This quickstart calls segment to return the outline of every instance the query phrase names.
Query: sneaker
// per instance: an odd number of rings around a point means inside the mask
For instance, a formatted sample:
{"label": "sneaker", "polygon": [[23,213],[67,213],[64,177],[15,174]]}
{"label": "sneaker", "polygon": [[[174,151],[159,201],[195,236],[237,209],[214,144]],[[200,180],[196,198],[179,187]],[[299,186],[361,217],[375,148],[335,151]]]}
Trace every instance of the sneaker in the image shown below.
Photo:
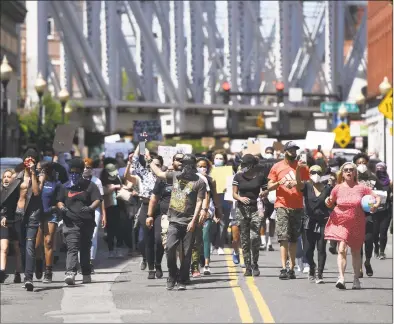
{"label": "sneaker", "polygon": [[267,250],[266,249],[266,244],[261,244],[260,246],[260,250],[263,251]]}
{"label": "sneaker", "polygon": [[287,275],[289,280],[290,279],[296,279],[296,276],[294,270],[288,270]]}
{"label": "sneaker", "polygon": [[162,265],[157,265],[155,266],[156,272],[155,270],[155,275],[157,279],[161,279],[163,276],[163,272],[161,266]]}
{"label": "sneaker", "polygon": [[0,283],[4,283],[6,278],[6,274],[4,270],[0,270]]}
{"label": "sneaker", "polygon": [[90,273],[89,275],[83,275],[82,283],[85,284],[91,283],[92,281]]}
{"label": "sneaker", "polygon": [[303,266],[303,271],[301,271],[305,274],[308,274],[310,271],[310,266],[306,263],[304,263]]}
{"label": "sneaker", "polygon": [[193,278],[197,278],[201,277],[201,274],[199,270],[196,269],[192,271],[192,276]]}
{"label": "sneaker", "polygon": [[234,250],[232,257],[233,263],[237,265],[238,264],[240,263],[240,258],[239,254],[236,254]]}
{"label": "sneaker", "polygon": [[358,279],[354,279],[354,280],[352,288],[353,290],[357,290],[361,289],[361,285],[359,279],[357,278]]}
{"label": "sneaker", "polygon": [[175,280],[174,280],[170,278],[167,279],[167,284],[166,289],[169,290],[173,290],[175,286]]}
{"label": "sneaker", "polygon": [[314,269],[310,269],[308,279],[310,282],[314,282],[316,278],[315,272]]}
{"label": "sneaker", "polygon": [[224,248],[220,248],[220,246],[217,251],[217,254],[220,255],[224,255],[225,253],[223,249]]}
{"label": "sneaker", "polygon": [[186,283],[180,282],[178,284],[178,290],[183,291],[187,289],[186,287]]}
{"label": "sneaker", "polygon": [[269,245],[268,247],[268,251],[272,251],[270,252],[275,251],[272,245]]}
{"label": "sneaker", "polygon": [[380,252],[379,256],[379,260],[385,260],[386,258],[386,256],[384,252]]}
{"label": "sneaker", "polygon": [[253,277],[257,277],[260,276],[260,271],[258,265],[259,264],[255,264],[254,266],[253,264],[252,271]]}
{"label": "sneaker", "polygon": [[90,262],[91,274],[95,274],[94,266],[92,262],[93,261]]}
{"label": "sneaker", "polygon": [[246,277],[251,277],[253,275],[252,272],[252,271],[251,267],[246,267],[246,269],[244,275]]}
{"label": "sneaker", "polygon": [[334,255],[338,254],[337,253],[337,251],[336,247],[330,246],[329,248],[329,252]]}
{"label": "sneaker", "polygon": [[74,285],[75,283],[75,274],[73,273],[67,273],[64,280],[67,285]]}
{"label": "sneaker", "polygon": [[155,279],[156,277],[156,271],[154,270],[149,270],[148,277],[148,279]]}
{"label": "sneaker", "polygon": [[21,274],[19,272],[15,272],[14,276],[14,280],[13,282],[17,284],[20,284],[22,282],[21,278]]}
{"label": "sneaker", "polygon": [[140,268],[142,271],[146,269],[147,265],[147,262],[145,260],[141,260],[140,264]]}
{"label": "sneaker", "polygon": [[360,269],[359,278],[363,278],[363,271],[364,270]]}
{"label": "sneaker", "polygon": [[[302,262],[302,258],[297,258],[296,260],[296,264],[298,272],[303,272],[304,270],[304,263]],[[309,273],[309,270],[308,271]]]}
{"label": "sneaker", "polygon": [[341,290],[345,290],[346,288],[345,282],[344,279],[338,279],[338,280],[336,284],[336,288],[340,289]]}
{"label": "sneaker", "polygon": [[25,278],[24,283],[24,288],[28,291],[30,292],[33,291],[34,288],[33,281]]}
{"label": "sneaker", "polygon": [[211,275],[211,271],[209,266],[204,266],[204,270],[203,274],[206,275]]}
{"label": "sneaker", "polygon": [[109,256],[107,257],[111,259],[116,257],[116,255],[115,251],[109,251],[108,255]]}
{"label": "sneaker", "polygon": [[121,249],[117,249],[115,253],[116,253],[116,257],[119,258],[124,258],[125,256],[122,250]]}
{"label": "sneaker", "polygon": [[52,276],[53,276],[52,272],[48,271],[46,271],[44,275],[43,281],[41,282],[46,283],[52,283]]}
{"label": "sneaker", "polygon": [[289,279],[287,273],[287,269],[281,269],[279,277],[279,279],[284,280],[285,280]]}
{"label": "sneaker", "polygon": [[43,260],[40,259],[36,259],[35,264],[36,262],[35,267],[35,273],[36,279],[40,280],[42,278],[43,274]]}
{"label": "sneaker", "polygon": [[374,276],[373,275],[373,271],[372,267],[370,263],[364,262],[364,264],[367,276],[370,277]]}
{"label": "sneaker", "polygon": [[316,278],[315,283],[318,284],[323,284],[324,282],[322,274],[318,274],[318,276]]}
{"label": "sneaker", "polygon": [[244,269],[245,267],[246,269],[246,265],[242,263],[241,265],[240,263],[240,267]]}

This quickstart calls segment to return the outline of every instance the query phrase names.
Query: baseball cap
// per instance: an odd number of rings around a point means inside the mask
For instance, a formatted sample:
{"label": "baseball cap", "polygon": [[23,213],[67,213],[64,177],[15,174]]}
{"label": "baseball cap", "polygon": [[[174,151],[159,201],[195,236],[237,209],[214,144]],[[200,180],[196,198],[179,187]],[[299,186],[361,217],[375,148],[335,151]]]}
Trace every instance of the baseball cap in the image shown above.
{"label": "baseball cap", "polygon": [[118,175],[118,171],[115,165],[110,163],[105,166],[105,169],[111,177],[114,177]]}
{"label": "baseball cap", "polygon": [[241,163],[247,165],[253,165],[257,163],[257,161],[255,157],[251,154],[247,154],[243,156],[241,160]]}
{"label": "baseball cap", "polygon": [[299,149],[301,148],[295,143],[296,142],[291,141],[287,142],[284,146],[284,151],[286,151],[294,148],[298,150]]}

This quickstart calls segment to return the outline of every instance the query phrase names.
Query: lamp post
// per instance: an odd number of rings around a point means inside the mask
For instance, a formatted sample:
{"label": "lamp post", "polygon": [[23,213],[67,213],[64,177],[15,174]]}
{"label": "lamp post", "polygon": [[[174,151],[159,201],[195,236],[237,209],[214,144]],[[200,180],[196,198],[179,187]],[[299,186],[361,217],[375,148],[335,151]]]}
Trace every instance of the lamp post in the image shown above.
{"label": "lamp post", "polygon": [[39,152],[41,148],[41,144],[42,126],[43,111],[42,98],[46,88],[47,83],[46,82],[43,78],[41,73],[39,73],[35,84],[35,89],[37,93],[39,100],[39,109],[38,120],[37,137]]}
{"label": "lamp post", "polygon": [[65,124],[65,107],[69,99],[69,94],[67,90],[66,89],[62,89],[59,93],[58,96],[61,104],[62,110],[62,124]]}
{"label": "lamp post", "polygon": [[338,115],[340,118],[343,123],[348,115],[348,112],[345,105],[341,105],[338,110]]}
{"label": "lamp post", "polygon": [[2,63],[0,67],[0,74],[1,82],[3,86],[3,97],[2,110],[0,115],[1,119],[1,133],[0,131],[1,137],[1,152],[0,156],[6,156],[7,152],[6,148],[7,144],[7,124],[8,110],[7,87],[8,83],[12,76],[13,71],[11,66],[8,63],[6,56],[4,56]]}
{"label": "lamp post", "polygon": [[[386,159],[387,154],[386,149],[387,136],[386,132],[387,124],[386,118],[387,117],[383,116],[383,144],[384,156],[384,160],[385,164],[387,161],[387,157]],[[391,84],[389,82],[387,77],[384,77],[383,81],[382,82],[379,86],[379,90],[380,92],[383,96],[386,95],[391,88]]]}

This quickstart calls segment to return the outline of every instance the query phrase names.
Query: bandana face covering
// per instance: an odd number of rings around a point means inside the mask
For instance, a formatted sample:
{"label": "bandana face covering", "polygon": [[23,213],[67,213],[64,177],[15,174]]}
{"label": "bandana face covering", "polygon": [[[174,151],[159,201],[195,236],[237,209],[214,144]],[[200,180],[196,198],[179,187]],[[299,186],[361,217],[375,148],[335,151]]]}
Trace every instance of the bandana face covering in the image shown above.
{"label": "bandana face covering", "polygon": [[70,177],[68,184],[67,182],[66,188],[70,188],[75,187],[78,185],[80,180],[81,180],[82,176],[80,173],[76,173],[74,172],[69,174],[69,179]]}

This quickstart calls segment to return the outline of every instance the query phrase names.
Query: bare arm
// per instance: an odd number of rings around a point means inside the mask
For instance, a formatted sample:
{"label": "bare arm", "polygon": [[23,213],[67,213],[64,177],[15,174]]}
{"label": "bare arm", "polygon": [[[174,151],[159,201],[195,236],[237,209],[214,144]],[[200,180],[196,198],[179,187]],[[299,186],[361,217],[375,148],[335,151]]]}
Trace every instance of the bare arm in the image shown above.
{"label": "bare arm", "polygon": [[162,171],[161,169],[152,162],[150,163],[150,167],[152,171],[156,176],[158,178],[162,180],[166,180],[167,178],[167,172]]}
{"label": "bare arm", "polygon": [[94,210],[98,208],[99,206],[101,201],[99,200],[95,200],[90,206],[90,208]]}
{"label": "bare arm", "polygon": [[31,173],[32,187],[32,191],[34,196],[39,196],[41,191],[40,188],[39,182],[35,172],[35,170],[31,170],[30,175]]}
{"label": "bare arm", "polygon": [[159,201],[159,197],[154,194],[152,194],[150,199],[148,208],[147,217],[152,217],[153,219],[154,211]]}
{"label": "bare arm", "polygon": [[278,189],[277,188],[280,186],[280,182],[275,182],[271,180],[270,179],[267,187],[268,192],[269,191],[273,191]]}
{"label": "bare arm", "polygon": [[304,189],[305,185],[305,184],[301,179],[301,168],[303,168],[299,165],[298,164],[296,171],[296,182],[297,182],[296,186],[298,191],[302,191]]}
{"label": "bare arm", "polygon": [[198,196],[197,200],[194,214],[191,223],[196,224],[197,219],[198,220],[201,210],[202,206],[203,206],[203,202],[205,198],[199,198]]}

